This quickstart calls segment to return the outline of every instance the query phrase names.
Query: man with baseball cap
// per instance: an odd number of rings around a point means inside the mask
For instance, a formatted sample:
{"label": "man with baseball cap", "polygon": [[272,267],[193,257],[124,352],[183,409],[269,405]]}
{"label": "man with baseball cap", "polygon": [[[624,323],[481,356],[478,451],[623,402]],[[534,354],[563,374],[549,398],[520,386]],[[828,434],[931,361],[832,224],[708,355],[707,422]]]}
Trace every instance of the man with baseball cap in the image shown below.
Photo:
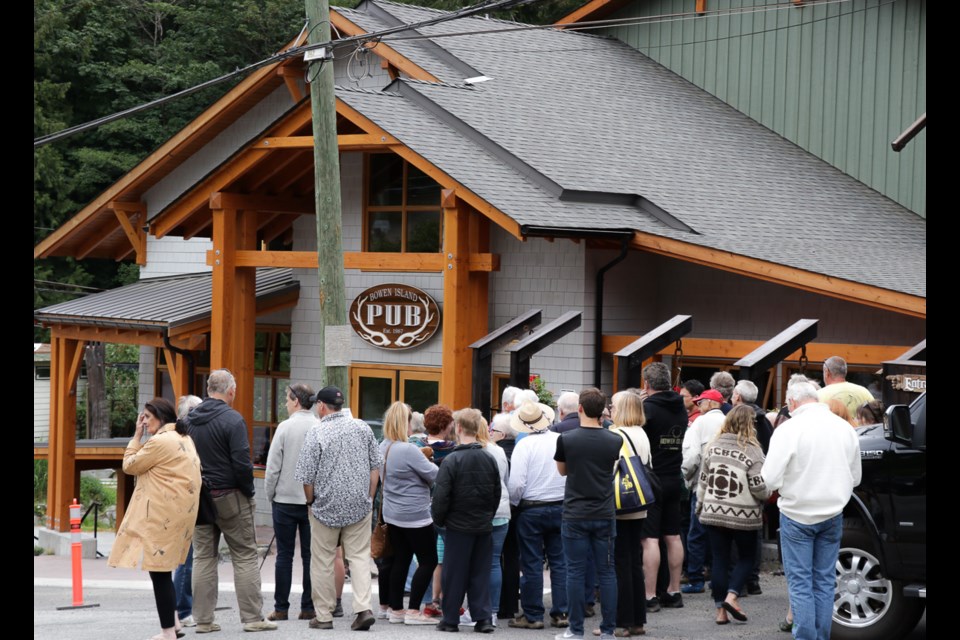
{"label": "man with baseball cap", "polygon": [[376,622],[371,610],[371,574],[369,570],[372,502],[377,488],[381,458],[377,441],[370,427],[364,421],[351,418],[341,411],[344,400],[342,392],[336,387],[326,386],[309,398],[316,403],[320,421],[307,434],[297,464],[295,478],[303,483],[306,502],[310,507],[311,539],[311,578],[316,616],[308,625],[316,629],[332,629],[336,603],[333,565],[338,543],[342,546],[344,555],[354,569],[351,574],[354,620],[351,626],[352,630],[367,630]]}
{"label": "man with baseball cap", "polygon": [[683,456],[681,468],[686,486],[691,489],[690,512],[690,525],[687,537],[687,561],[688,583],[681,591],[688,594],[705,592],[704,566],[708,551],[707,533],[696,514],[696,493],[695,489],[699,476],[703,449],[719,432],[726,418],[721,408],[725,398],[717,389],[707,389],[694,399],[694,403],[699,407],[700,414],[686,431],[681,449]]}

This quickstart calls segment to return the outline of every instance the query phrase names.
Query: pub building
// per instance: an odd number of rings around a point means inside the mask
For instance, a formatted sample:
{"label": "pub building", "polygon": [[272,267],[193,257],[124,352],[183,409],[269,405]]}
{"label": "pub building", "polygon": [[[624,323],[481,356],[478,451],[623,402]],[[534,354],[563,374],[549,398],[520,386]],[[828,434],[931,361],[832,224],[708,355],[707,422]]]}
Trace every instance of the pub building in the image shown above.
{"label": "pub building", "polygon": [[[822,360],[837,354],[847,359],[854,382],[879,383],[878,369],[925,339],[925,218],[824,162],[622,43],[572,31],[530,30],[520,37],[502,30],[512,24],[480,16],[419,28],[422,36],[469,30],[477,35],[384,41],[334,50],[347,326],[325,328],[326,341],[349,355],[348,408],[376,427],[390,402],[403,399],[419,411],[436,402],[497,412],[502,387],[537,376],[553,394],[596,385],[608,393],[638,383],[641,364],[663,359],[680,379],[706,379],[718,369],[749,373],[763,391],[757,402],[769,408],[782,402],[786,378],[800,369],[819,379]],[[137,283],[37,310],[34,317],[52,330],[49,434],[35,445],[35,457],[50,460],[47,527],[65,531],[69,504],[78,493],[80,469],[120,468],[126,439],[91,442],[75,439],[75,388],[85,345],[95,341],[140,344],[140,404],[154,396],[203,395],[208,371],[226,366],[238,379],[235,407],[247,420],[255,465],[264,465],[271,432],[284,416],[284,387],[290,381],[322,386],[320,322],[311,105],[302,54],[256,70],[34,248],[35,256],[136,261],[142,273]],[[377,1],[331,10],[331,21],[342,38],[436,18],[445,12]],[[133,482],[118,472],[118,495],[129,498]],[[269,522],[269,507],[258,489],[258,522]]]}

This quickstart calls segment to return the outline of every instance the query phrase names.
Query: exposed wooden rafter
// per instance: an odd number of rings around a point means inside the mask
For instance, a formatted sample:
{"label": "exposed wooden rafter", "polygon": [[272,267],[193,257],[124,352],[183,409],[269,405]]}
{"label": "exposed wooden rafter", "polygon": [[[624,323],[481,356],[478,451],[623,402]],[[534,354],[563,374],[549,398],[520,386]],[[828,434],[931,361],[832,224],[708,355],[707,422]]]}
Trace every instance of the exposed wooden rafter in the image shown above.
{"label": "exposed wooden rafter", "polygon": [[[368,134],[343,134],[338,136],[338,147],[341,152],[350,151],[378,150],[400,143],[394,136],[384,135],[380,136]],[[290,136],[282,138],[274,137],[264,138],[253,144],[253,148],[282,149],[313,149],[314,141],[313,136]]]}
{"label": "exposed wooden rafter", "polygon": [[[871,345],[811,342],[806,345],[806,354],[811,362],[821,362],[837,354],[851,364],[873,364],[896,358],[906,348],[901,346]],[[738,360],[764,344],[764,341],[746,340],[697,338],[683,337],[683,349],[685,357],[729,359]],[[603,335],[601,343],[603,353],[615,353],[627,346],[640,337],[639,335]],[[674,354],[675,346],[671,345],[659,351],[659,355],[669,356]],[[800,355],[800,350],[784,358],[784,362],[797,361]]]}
{"label": "exposed wooden rafter", "polygon": [[[151,224],[151,231],[158,238],[164,237],[183,222],[198,209],[207,205],[210,194],[224,189],[245,173],[269,157],[269,153],[262,149],[249,149],[234,157],[216,171],[194,187],[187,195],[163,211]],[[287,137],[311,122],[311,112],[309,103],[304,103],[274,129],[271,133],[278,137]]]}
{"label": "exposed wooden rafter", "polygon": [[[442,253],[388,253],[366,252],[344,252],[344,268],[372,271],[423,272],[442,272],[445,267],[445,259]],[[313,251],[271,251],[237,250],[234,255],[235,267],[273,267],[318,269],[318,254]],[[500,258],[499,254],[483,253],[470,253],[466,261],[469,272],[485,272],[498,271],[500,267]],[[206,263],[212,266],[217,257],[211,249],[207,252]]]}
{"label": "exposed wooden rafter", "polygon": [[286,64],[279,67],[276,72],[283,80],[294,102],[299,102],[304,96],[297,79],[303,78],[303,72],[302,68],[295,68],[290,64]]}
{"label": "exposed wooden rafter", "polygon": [[110,203],[110,207],[113,211],[136,254],[136,265],[146,266],[146,232],[140,223],[146,220],[146,205],[142,203],[135,203],[114,201]]}
{"label": "exposed wooden rafter", "polygon": [[[438,78],[404,56],[388,45],[378,41],[378,43],[368,43],[364,45],[382,59],[411,78],[429,82],[439,82]],[[348,36],[362,35],[367,33],[364,29],[333,9],[331,9],[331,22],[341,34]]]}
{"label": "exposed wooden rafter", "polygon": [[926,318],[926,300],[923,298],[846,280],[719,250],[636,231],[631,244],[634,248],[743,275],[749,277],[878,308],[920,318]]}

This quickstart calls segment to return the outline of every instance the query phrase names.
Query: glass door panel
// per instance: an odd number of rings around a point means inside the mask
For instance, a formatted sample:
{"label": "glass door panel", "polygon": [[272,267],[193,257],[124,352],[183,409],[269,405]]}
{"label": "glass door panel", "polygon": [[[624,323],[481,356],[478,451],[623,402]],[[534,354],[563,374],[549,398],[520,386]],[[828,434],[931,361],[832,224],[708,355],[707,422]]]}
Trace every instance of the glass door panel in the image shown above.
{"label": "glass door panel", "polygon": [[424,412],[426,408],[439,402],[439,375],[404,372],[400,371],[402,400],[411,406],[414,411]]}

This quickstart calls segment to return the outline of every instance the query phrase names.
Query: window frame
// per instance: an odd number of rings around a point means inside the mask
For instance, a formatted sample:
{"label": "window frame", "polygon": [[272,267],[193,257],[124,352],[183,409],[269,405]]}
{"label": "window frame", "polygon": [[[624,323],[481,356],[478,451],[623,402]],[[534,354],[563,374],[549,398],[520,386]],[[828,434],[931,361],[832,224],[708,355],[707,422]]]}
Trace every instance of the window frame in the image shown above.
{"label": "window frame", "polygon": [[[435,205],[408,205],[408,180],[411,163],[403,157],[398,156],[402,163],[402,171],[401,184],[402,196],[400,205],[370,205],[371,171],[371,161],[373,156],[393,152],[366,152],[364,156],[364,171],[362,209],[361,248],[363,252],[382,253],[443,253],[443,230],[442,195]],[[401,246],[399,251],[374,251],[370,249],[369,232],[368,228],[371,213],[401,213]],[[438,227],[437,248],[436,252],[411,252],[407,250],[408,238],[408,214],[417,212],[438,213]],[[442,185],[436,183],[439,188],[438,193],[442,190]]]}

